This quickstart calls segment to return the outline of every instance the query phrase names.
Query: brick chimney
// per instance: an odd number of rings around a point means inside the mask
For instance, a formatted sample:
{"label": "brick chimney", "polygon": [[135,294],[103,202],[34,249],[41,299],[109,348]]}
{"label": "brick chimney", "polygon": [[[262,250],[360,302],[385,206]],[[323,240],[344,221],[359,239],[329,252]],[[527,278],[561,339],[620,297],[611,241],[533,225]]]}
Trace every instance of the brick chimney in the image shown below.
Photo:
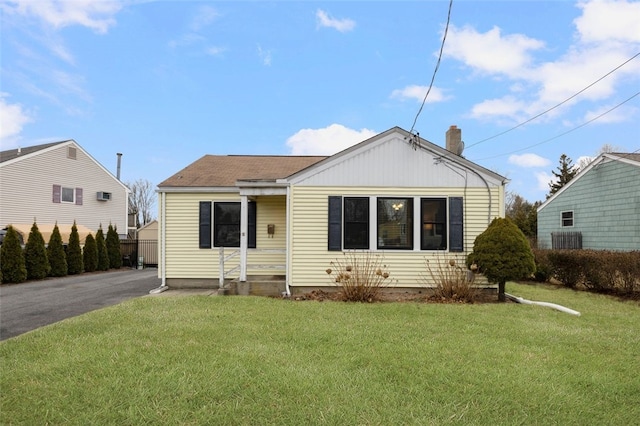
{"label": "brick chimney", "polygon": [[451,125],[449,129],[447,130],[446,135],[446,149],[451,152],[459,156],[461,155],[464,147],[461,136],[461,129],[458,129],[456,125]]}

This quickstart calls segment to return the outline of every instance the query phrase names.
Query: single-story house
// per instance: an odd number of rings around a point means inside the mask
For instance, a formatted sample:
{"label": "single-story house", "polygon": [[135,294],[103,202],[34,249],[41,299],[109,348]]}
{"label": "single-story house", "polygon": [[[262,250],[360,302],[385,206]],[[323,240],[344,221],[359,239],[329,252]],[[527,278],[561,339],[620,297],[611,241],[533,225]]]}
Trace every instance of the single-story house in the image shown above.
{"label": "single-story house", "polygon": [[640,153],[603,153],[582,170],[570,181],[542,204],[538,207],[538,223],[537,235],[539,248],[551,249],[582,249],[627,251],[640,250]]}
{"label": "single-story house", "polygon": [[[12,225],[21,232],[27,232],[23,236],[25,243],[34,220],[41,231],[51,230],[57,222],[60,229],[69,229],[75,221],[79,231],[89,230],[94,235],[101,225],[105,236],[110,224],[115,226],[120,234],[126,235],[129,189],[118,179],[90,155],[74,140],[64,141],[13,149],[0,152],[0,228]],[[43,234],[46,243],[49,239]]]}
{"label": "single-story house", "polygon": [[[419,278],[425,274],[425,260],[448,262],[452,258],[463,264],[477,236],[485,230],[494,217],[504,217],[504,200],[505,178],[461,157],[461,130],[454,125],[446,132],[447,150],[396,126],[332,156],[309,156],[205,155],[159,184],[159,275],[163,285],[172,288],[217,287],[232,278],[239,294],[296,294],[332,286],[326,271],[331,262],[343,258],[343,253],[357,251],[383,257],[397,288],[415,289],[425,287]],[[276,286],[259,284],[260,277],[281,277],[282,281]]]}

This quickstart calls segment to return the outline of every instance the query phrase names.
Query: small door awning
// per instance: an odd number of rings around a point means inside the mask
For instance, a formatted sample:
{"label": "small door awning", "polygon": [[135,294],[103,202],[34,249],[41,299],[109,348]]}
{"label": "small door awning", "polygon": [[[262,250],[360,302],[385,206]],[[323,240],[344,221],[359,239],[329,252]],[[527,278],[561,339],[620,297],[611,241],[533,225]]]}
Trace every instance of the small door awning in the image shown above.
{"label": "small door awning", "polygon": [[[10,224],[13,228],[21,234],[25,243],[27,242],[33,224]],[[48,244],[55,225],[56,224],[37,224],[39,230],[43,237],[45,244]],[[58,224],[58,226],[61,236],[63,244],[68,244],[71,232],[72,224],[68,225],[64,225]],[[80,244],[83,245],[87,236],[90,234],[95,234],[92,230],[82,225],[76,225],[79,236]]]}

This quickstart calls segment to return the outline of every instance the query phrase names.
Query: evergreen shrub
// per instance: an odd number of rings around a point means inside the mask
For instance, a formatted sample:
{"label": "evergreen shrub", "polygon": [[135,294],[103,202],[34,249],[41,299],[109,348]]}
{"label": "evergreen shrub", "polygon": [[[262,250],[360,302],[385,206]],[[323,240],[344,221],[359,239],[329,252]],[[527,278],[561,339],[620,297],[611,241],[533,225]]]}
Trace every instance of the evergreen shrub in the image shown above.
{"label": "evergreen shrub", "polygon": [[97,271],[105,271],[109,269],[109,257],[107,252],[107,248],[103,232],[101,225],[96,234],[97,257]]}
{"label": "evergreen shrub", "polygon": [[23,250],[21,246],[17,231],[11,226],[9,226],[0,249],[0,268],[2,276],[2,283],[19,283],[24,282],[27,278],[27,272]]}
{"label": "evergreen shrub", "polygon": [[25,264],[27,271],[27,279],[32,280],[40,280],[47,277],[50,269],[43,237],[35,221],[33,224],[24,250]]}
{"label": "evergreen shrub", "polygon": [[106,244],[109,261],[109,267],[113,269],[118,269],[122,267],[122,258],[120,246],[120,240],[117,232],[117,228],[110,224],[108,228],[106,239]]}
{"label": "evergreen shrub", "polygon": [[97,270],[98,262],[98,258],[96,241],[92,234],[88,234],[85,240],[85,244],[83,248],[83,260],[84,268],[85,272],[93,272]]}
{"label": "evergreen shrub", "polygon": [[64,249],[60,232],[57,223],[52,232],[47,248],[47,255],[50,267],[49,275],[53,277],[62,277],[67,275],[68,269],[65,250]]}
{"label": "evergreen shrub", "polygon": [[69,243],[67,249],[67,256],[68,274],[73,275],[82,273],[84,269],[83,262],[82,250],[80,245],[79,234],[77,228],[75,220],[71,229],[71,233],[69,239]]}
{"label": "evergreen shrub", "polygon": [[488,281],[499,285],[499,301],[505,301],[505,287],[506,281],[530,278],[535,271],[534,257],[530,245],[522,231],[509,218],[495,218],[484,232],[475,238],[473,250],[467,257],[467,266],[476,265],[479,272],[485,276]]}

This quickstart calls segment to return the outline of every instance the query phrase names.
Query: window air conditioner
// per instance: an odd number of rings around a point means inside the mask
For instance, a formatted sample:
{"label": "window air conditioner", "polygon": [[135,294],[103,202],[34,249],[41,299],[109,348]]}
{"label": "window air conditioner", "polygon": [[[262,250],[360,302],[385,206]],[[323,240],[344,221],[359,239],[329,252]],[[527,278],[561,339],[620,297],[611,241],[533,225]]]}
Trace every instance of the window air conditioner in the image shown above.
{"label": "window air conditioner", "polygon": [[111,199],[111,193],[107,192],[97,192],[97,200],[102,201],[107,201]]}

